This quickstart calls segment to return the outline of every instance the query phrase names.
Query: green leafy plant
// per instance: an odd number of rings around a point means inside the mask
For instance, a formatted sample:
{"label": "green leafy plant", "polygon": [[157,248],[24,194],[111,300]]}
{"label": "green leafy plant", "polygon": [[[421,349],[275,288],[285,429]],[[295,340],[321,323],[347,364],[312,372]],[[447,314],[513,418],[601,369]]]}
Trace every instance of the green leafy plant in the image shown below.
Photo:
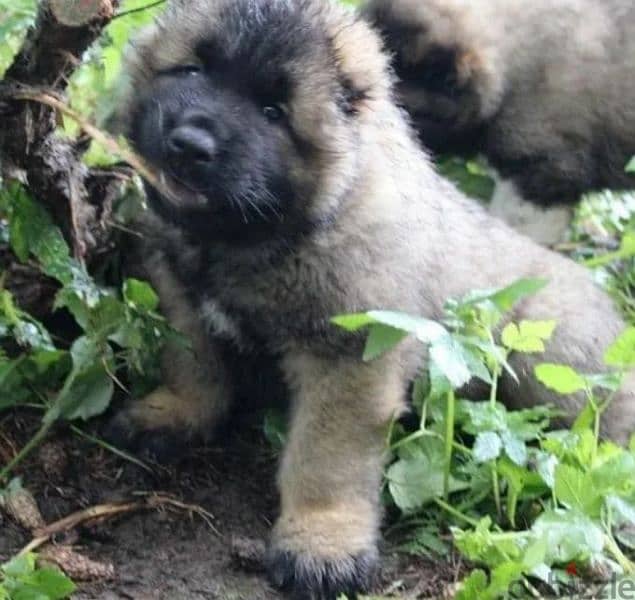
{"label": "green leafy plant", "polygon": [[[395,422],[390,431],[389,444],[393,459],[386,473],[387,502],[398,507],[410,532],[401,549],[412,553],[442,554],[448,551],[438,526],[449,526],[455,548],[471,561],[484,565],[490,573],[477,569],[467,577],[457,597],[464,600],[502,597],[514,590],[535,593],[534,585],[545,585],[556,591],[567,583],[565,567],[574,560],[581,570],[603,565],[606,576],[630,576],[634,574],[632,529],[635,525],[635,453],[599,439],[599,419],[626,371],[635,364],[635,331],[629,328],[606,352],[605,362],[613,369],[606,374],[582,374],[565,365],[541,364],[536,367],[536,376],[545,385],[560,394],[586,393],[587,404],[570,431],[549,431],[551,420],[559,414],[550,407],[541,406],[511,412],[496,400],[500,376],[516,377],[508,359],[512,353],[542,353],[558,323],[551,321],[509,322],[507,315],[518,301],[538,291],[546,282],[538,280],[521,280],[504,289],[473,292],[464,298],[446,302],[444,319],[440,323],[401,313],[379,311],[335,317],[334,323],[350,331],[369,330],[363,359],[372,360],[410,335],[429,347],[427,373],[414,384],[412,403],[418,414],[418,427],[412,429]],[[459,397],[461,388],[476,378],[489,386],[489,396],[477,402]]]}
{"label": "green leafy plant", "polygon": [[76,588],[73,582],[58,569],[50,567],[39,568],[36,563],[36,556],[32,553],[24,553],[17,556],[10,561],[0,566],[0,600],[63,600],[70,597]]}
{"label": "green leafy plant", "polygon": [[74,318],[79,332],[72,341],[55,341],[44,325],[17,307],[9,291],[4,289],[0,279],[0,348],[5,348],[0,355],[0,409],[27,404],[41,407],[43,411],[41,427],[34,437],[11,462],[0,470],[0,480],[6,480],[11,471],[46,435],[52,426],[60,420],[86,420],[104,412],[112,399],[116,386],[125,388],[118,375],[123,373],[136,389],[152,386],[158,379],[157,355],[166,337],[172,333],[164,319],[157,313],[158,297],[148,284],[134,279],[125,280],[120,291],[99,285],[90,277],[84,266],[74,259],[61,233],[41,206],[34,202],[21,186],[13,185],[0,192],[0,213],[6,220],[5,235],[18,260],[34,262],[44,273],[59,284],[54,309],[67,311]]}

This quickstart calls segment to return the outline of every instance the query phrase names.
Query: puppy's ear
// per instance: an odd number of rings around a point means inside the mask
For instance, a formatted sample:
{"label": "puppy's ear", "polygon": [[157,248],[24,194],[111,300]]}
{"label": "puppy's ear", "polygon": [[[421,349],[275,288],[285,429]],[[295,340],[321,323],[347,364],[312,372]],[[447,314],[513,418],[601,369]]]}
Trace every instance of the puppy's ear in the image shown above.
{"label": "puppy's ear", "polygon": [[383,51],[381,40],[377,33],[359,18],[352,17],[347,27],[341,27],[341,21],[332,32],[333,48],[335,52],[339,71],[342,96],[341,101],[341,106],[347,113],[354,114],[361,112],[364,107],[375,101],[382,101],[389,98],[392,81],[390,73],[389,58]]}
{"label": "puppy's ear", "polygon": [[417,56],[404,52],[395,57],[395,69],[399,78],[406,82],[415,84],[433,92],[441,93],[447,95],[453,95],[468,88],[480,78],[483,67],[483,63],[476,52],[453,46],[433,45]]}

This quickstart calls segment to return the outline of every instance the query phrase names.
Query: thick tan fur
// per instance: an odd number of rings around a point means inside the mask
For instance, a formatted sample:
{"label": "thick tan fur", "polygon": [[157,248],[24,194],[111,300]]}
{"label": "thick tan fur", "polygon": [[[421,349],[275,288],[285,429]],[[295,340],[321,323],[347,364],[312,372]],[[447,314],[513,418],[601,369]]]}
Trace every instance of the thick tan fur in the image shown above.
{"label": "thick tan fur", "polygon": [[[473,289],[506,285],[521,277],[547,277],[549,286],[517,308],[515,319],[556,319],[559,325],[545,356],[514,356],[513,363],[522,383],[504,382],[510,404],[520,406],[548,402],[564,405],[571,417],[583,404],[579,396],[564,401],[537,383],[531,371],[537,361],[568,363],[584,372],[603,371],[602,351],[625,326],[607,295],[595,286],[585,269],[534,244],[494,219],[437,176],[393,100],[388,61],[371,29],[335,3],[313,0],[301,2],[307,25],[324,31],[323,47],[306,49],[310,62],[287,65],[297,87],[289,107],[290,127],[322,149],[294,175],[300,187],[310,181],[311,194],[302,199],[307,209],[320,225],[274,259],[266,244],[252,249],[208,242],[220,259],[207,263],[198,246],[168,223],[156,223],[149,241],[159,259],[148,266],[168,314],[180,328],[194,337],[195,357],[172,349],[166,358],[166,385],[172,391],[158,398],[179,404],[163,407],[171,417],[158,420],[159,426],[186,424],[207,430],[225,409],[228,392],[240,380],[224,373],[214,346],[216,337],[234,343],[237,352],[249,352],[257,341],[249,334],[256,329],[260,346],[278,357],[292,400],[291,428],[279,475],[281,514],[272,534],[271,573],[277,583],[294,586],[313,598],[365,585],[368,567],[374,561],[380,519],[378,496],[388,423],[404,409],[408,384],[421,369],[425,351],[409,340],[384,357],[366,365],[360,360],[360,339],[351,338],[330,324],[332,315],[378,308],[399,310],[439,319],[444,301]],[[218,15],[228,0],[172,2],[164,19],[141,36],[128,60],[134,90],[151,87],[156,70],[194,60],[192,47],[224,26]],[[604,432],[622,442],[635,426],[634,386],[630,379],[604,419]],[[346,79],[362,92],[355,116],[347,121],[337,115],[329,93],[335,77]],[[153,428],[157,420],[134,408],[123,415],[133,429]],[[206,282],[184,278],[193,264],[207,272]],[[134,114],[135,101],[132,97],[125,108]]]}

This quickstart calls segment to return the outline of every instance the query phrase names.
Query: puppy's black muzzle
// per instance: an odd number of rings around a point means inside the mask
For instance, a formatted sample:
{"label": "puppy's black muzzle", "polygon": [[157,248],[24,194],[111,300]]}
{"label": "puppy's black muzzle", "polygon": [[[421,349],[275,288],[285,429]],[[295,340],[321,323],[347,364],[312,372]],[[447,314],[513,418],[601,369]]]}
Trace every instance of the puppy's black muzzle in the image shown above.
{"label": "puppy's black muzzle", "polygon": [[172,130],[166,134],[165,149],[166,161],[173,176],[193,189],[203,191],[207,188],[215,170],[219,147],[218,137],[214,132],[213,122],[210,117],[198,109],[190,109],[178,117]]}

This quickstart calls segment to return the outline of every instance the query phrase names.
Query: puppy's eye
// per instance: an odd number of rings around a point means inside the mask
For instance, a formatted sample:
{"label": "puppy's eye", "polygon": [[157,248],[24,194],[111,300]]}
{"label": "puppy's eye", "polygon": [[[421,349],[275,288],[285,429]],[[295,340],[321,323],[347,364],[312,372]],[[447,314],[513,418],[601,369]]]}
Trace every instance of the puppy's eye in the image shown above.
{"label": "puppy's eye", "polygon": [[192,64],[188,65],[178,65],[162,72],[167,75],[178,76],[188,76],[197,75],[202,73],[202,67],[199,65]]}
{"label": "puppy's eye", "polygon": [[271,104],[263,107],[263,114],[269,121],[273,122],[280,121],[285,115],[284,109],[281,105],[277,104]]}

